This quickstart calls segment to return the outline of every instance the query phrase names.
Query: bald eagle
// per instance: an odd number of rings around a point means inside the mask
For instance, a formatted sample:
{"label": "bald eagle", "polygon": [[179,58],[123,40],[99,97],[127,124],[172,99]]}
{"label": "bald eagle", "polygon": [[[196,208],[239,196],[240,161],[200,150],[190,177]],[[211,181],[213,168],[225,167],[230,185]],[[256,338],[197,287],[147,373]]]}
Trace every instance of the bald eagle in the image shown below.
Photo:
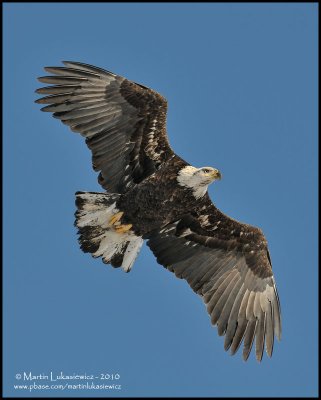
{"label": "bald eagle", "polygon": [[247,361],[255,338],[256,360],[261,361],[264,348],[271,357],[275,335],[280,341],[281,333],[281,310],[266,239],[260,229],[234,220],[215,207],[208,194],[208,185],[222,177],[218,169],[210,167],[198,168],[190,165],[175,153],[169,145],[166,129],[167,101],[160,94],[145,86],[128,80],[109,71],[86,64],[66,61],[63,67],[45,67],[46,71],[52,75],[38,78],[40,82],[53,85],[40,88],[35,92],[48,95],[35,101],[41,104],[49,104],[41,109],[51,113],[74,131],[81,134],[92,153],[93,170],[99,171],[98,182],[107,192],[76,192],[76,202],[75,225],[78,229],[80,248],[94,257],[101,257],[104,263],[130,271],[145,239],[158,262],[178,277],[186,280],[195,293],[201,296],[205,304],[213,325],[217,325],[219,335],[225,335],[224,348],[234,355],[243,341],[243,359]]}

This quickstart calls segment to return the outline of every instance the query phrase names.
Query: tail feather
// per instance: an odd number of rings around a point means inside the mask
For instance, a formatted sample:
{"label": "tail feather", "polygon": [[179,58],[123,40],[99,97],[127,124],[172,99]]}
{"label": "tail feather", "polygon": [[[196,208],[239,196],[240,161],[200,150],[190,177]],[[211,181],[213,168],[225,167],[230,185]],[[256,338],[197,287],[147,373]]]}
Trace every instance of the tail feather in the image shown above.
{"label": "tail feather", "polygon": [[91,253],[93,257],[102,257],[102,261],[115,267],[122,267],[124,271],[129,272],[136,258],[143,243],[142,238],[129,231],[122,233],[116,232],[113,225],[111,225],[110,220],[119,210],[115,205],[121,194],[114,194],[87,192],[76,192],[76,205],[78,209],[75,214],[75,225],[78,229],[80,247],[85,252]]}

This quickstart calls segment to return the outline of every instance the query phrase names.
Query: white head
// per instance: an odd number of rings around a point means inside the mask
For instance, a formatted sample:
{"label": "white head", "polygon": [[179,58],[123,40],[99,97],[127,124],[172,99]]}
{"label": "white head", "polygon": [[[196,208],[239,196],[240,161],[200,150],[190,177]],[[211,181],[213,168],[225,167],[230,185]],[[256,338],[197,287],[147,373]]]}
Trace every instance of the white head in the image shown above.
{"label": "white head", "polygon": [[221,180],[221,173],[216,168],[208,167],[196,168],[192,166],[186,166],[179,171],[177,178],[179,185],[194,189],[193,190],[194,198],[199,198],[205,195],[209,184],[216,180]]}

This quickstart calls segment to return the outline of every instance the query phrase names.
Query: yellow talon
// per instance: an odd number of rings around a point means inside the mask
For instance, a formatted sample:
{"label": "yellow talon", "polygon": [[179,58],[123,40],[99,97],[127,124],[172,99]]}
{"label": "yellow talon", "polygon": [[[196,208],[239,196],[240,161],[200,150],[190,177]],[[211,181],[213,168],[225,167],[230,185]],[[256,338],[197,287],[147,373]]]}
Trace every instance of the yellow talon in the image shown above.
{"label": "yellow talon", "polygon": [[120,221],[121,217],[123,216],[124,212],[118,212],[110,218],[109,223],[109,224],[114,226],[115,231],[118,233],[124,233],[131,229],[132,225],[133,224],[122,225]]}
{"label": "yellow talon", "polygon": [[124,233],[131,229],[132,225],[133,224],[128,224],[126,225],[120,225],[115,227],[116,232],[119,233]]}
{"label": "yellow talon", "polygon": [[111,219],[110,217],[109,223],[110,225],[114,225],[120,220],[124,213],[123,212],[120,212],[116,213]]}

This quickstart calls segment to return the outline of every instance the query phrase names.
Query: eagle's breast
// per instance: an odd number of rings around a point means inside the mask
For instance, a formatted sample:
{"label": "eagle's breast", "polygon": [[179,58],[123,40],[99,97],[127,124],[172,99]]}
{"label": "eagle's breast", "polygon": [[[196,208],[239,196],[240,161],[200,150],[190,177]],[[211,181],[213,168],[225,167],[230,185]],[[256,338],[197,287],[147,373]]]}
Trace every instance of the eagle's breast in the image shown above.
{"label": "eagle's breast", "polygon": [[176,219],[195,208],[197,204],[196,198],[193,194],[193,189],[183,185],[180,185],[178,179],[179,175],[179,171],[186,167],[186,163],[184,163],[180,160],[169,160],[167,164],[163,166],[152,175],[132,188],[127,193],[123,194],[118,203],[117,207],[124,211],[124,219],[133,225],[133,230],[138,234],[143,235],[157,228],[159,228]]}

